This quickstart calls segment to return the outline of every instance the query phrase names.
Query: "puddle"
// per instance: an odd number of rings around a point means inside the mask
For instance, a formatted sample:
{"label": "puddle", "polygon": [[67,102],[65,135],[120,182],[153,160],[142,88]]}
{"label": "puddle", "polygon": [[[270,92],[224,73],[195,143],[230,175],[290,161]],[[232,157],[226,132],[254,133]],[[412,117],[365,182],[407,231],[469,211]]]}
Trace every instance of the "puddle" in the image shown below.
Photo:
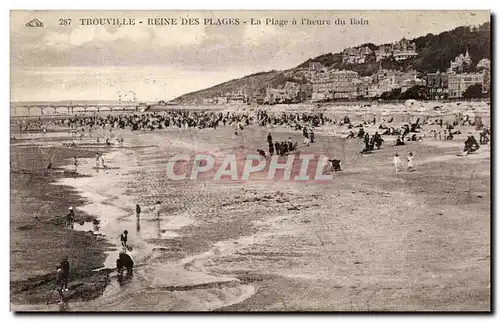
{"label": "puddle", "polygon": [[90,232],[88,231],[95,233],[93,234],[97,234],[98,233],[100,228],[99,224],[95,224],[92,222],[79,222],[81,223],[75,222],[73,225],[73,229],[77,231]]}

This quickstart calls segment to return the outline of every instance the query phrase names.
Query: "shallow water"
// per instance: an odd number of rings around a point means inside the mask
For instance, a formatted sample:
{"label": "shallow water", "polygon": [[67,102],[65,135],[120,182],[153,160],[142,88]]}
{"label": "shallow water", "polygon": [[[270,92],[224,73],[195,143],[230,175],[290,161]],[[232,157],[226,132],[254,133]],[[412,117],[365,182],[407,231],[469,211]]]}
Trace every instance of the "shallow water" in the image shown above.
{"label": "shallow water", "polygon": [[[215,275],[202,269],[204,264],[215,253],[211,251],[179,260],[170,260],[163,254],[169,250],[158,244],[159,241],[180,239],[179,229],[196,224],[195,220],[189,215],[189,211],[175,211],[174,215],[166,211],[158,220],[156,213],[158,207],[151,204],[142,204],[142,212],[139,218],[135,215],[136,193],[148,194],[152,191],[131,191],[126,186],[128,181],[137,179],[133,173],[151,170],[155,166],[138,166],[136,153],[126,149],[107,152],[104,156],[108,168],[95,169],[95,159],[80,159],[79,174],[92,175],[89,177],[60,179],[56,184],[73,186],[89,203],[76,209],[95,216],[100,221],[97,227],[93,222],[75,223],[73,229],[86,232],[90,231],[104,236],[110,243],[115,245],[115,249],[108,252],[104,268],[113,268],[121,248],[119,235],[125,230],[129,231],[128,245],[132,248],[127,253],[132,257],[136,265],[133,277],[121,279],[112,273],[111,282],[101,297],[93,301],[85,303],[71,302],[67,305],[66,310],[85,310],[89,311],[106,310],[210,310],[236,303],[251,296],[256,290],[250,285],[242,284],[234,276]],[[168,149],[175,145],[179,148],[184,148],[190,144],[180,142],[175,144],[169,144]],[[159,143],[164,143],[163,138],[157,138]],[[68,166],[67,170],[73,170],[73,166]],[[162,299],[153,300],[154,296]]]}

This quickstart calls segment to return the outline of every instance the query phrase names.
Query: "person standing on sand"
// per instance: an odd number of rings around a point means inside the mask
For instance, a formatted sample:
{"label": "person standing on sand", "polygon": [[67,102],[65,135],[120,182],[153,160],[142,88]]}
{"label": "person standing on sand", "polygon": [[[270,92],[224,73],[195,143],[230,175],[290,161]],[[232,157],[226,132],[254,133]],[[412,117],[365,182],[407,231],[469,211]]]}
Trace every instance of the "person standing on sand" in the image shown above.
{"label": "person standing on sand", "polygon": [[155,205],[155,209],[154,209],[156,212],[157,216],[157,220],[160,221],[161,219],[161,212],[160,214],[161,202],[159,201],[157,201]]}
{"label": "person standing on sand", "polygon": [[272,142],[270,143],[269,143],[268,147],[269,155],[272,156],[273,156],[274,152],[274,146]]}
{"label": "person standing on sand", "polygon": [[62,272],[62,291],[69,291],[68,286],[69,274],[70,266],[68,260],[68,256],[64,256],[60,264]]}
{"label": "person standing on sand", "polygon": [[101,164],[101,165],[104,170],[105,166],[105,163],[103,155],[100,156]]}
{"label": "person standing on sand", "polygon": [[128,232],[129,231],[125,230],[124,231],[120,236],[121,244],[124,249],[125,252],[127,249]]}
{"label": "person standing on sand", "polygon": [[140,218],[141,208],[139,204],[136,204],[136,216],[139,221]]}
{"label": "person standing on sand", "polygon": [[99,170],[100,162],[100,155],[98,151],[96,154],[96,167],[97,171]]}
{"label": "person standing on sand", "polygon": [[77,173],[77,169],[79,164],[76,156],[74,156],[74,162],[75,172],[74,170],[76,176]]}
{"label": "person standing on sand", "polygon": [[66,224],[68,225],[73,229],[74,220],[75,214],[73,208],[74,207],[69,207],[69,212],[66,217]]}
{"label": "person standing on sand", "polygon": [[140,230],[140,220],[141,208],[139,204],[136,204],[136,232],[139,232]]}
{"label": "person standing on sand", "polygon": [[411,172],[413,171],[413,156],[412,152],[410,152],[407,158],[408,162],[408,171]]}
{"label": "person standing on sand", "polygon": [[64,281],[63,273],[62,268],[59,264],[56,268],[56,282],[55,289],[52,291],[57,290],[59,295],[59,299],[57,303],[60,304],[64,303],[63,291]]}
{"label": "person standing on sand", "polygon": [[268,132],[267,139],[267,141],[269,145],[273,143],[272,136],[270,132]]}
{"label": "person standing on sand", "polygon": [[396,153],[393,159],[393,163],[395,167],[396,172],[399,172],[401,165],[401,160],[398,154]]}

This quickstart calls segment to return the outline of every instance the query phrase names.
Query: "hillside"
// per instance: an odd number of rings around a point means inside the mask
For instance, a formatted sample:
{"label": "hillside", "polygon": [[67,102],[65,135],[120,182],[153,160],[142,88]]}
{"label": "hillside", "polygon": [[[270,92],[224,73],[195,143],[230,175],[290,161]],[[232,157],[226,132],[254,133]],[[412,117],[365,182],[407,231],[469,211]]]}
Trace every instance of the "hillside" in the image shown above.
{"label": "hillside", "polygon": [[276,85],[280,84],[280,77],[282,77],[282,72],[273,70],[266,72],[262,72],[246,76],[242,78],[233,80],[205,89],[183,95],[175,99],[174,101],[183,104],[195,102],[198,100],[212,98],[219,96],[222,94],[241,91],[249,95],[256,95],[265,88],[267,84]]}
{"label": "hillside", "polygon": [[[308,60],[296,67],[289,70],[264,72],[251,75],[220,84],[210,88],[191,93],[178,97],[174,101],[181,104],[193,103],[205,98],[212,98],[222,94],[242,91],[248,95],[253,96],[258,93],[263,93],[268,85],[274,87],[284,84],[289,79],[284,75],[292,73],[295,69],[308,67],[310,62],[318,62],[327,67],[339,69],[354,70],[362,76],[370,76],[381,67],[385,69],[395,69],[403,71],[415,70],[423,74],[428,72],[445,71],[449,66],[451,60],[468,50],[472,60],[473,72],[477,63],[484,58],[491,59],[491,32],[489,21],[477,28],[461,27],[435,35],[431,34],[409,40],[415,43],[418,55],[412,58],[398,62],[390,57],[376,63],[375,54],[369,56],[365,63],[357,64],[342,63],[342,53],[327,53]],[[376,45],[371,43],[359,45],[356,49],[366,46],[375,51],[380,46],[389,44]]]}

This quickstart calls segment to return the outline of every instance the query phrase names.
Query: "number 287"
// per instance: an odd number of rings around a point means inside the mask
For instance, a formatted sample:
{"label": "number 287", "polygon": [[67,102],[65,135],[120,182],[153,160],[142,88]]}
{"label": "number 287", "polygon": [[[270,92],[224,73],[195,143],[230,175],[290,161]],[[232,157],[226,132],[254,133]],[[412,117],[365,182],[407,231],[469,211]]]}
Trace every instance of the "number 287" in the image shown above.
{"label": "number 287", "polygon": [[71,19],[59,19],[59,24],[62,26],[67,26],[71,25]]}

